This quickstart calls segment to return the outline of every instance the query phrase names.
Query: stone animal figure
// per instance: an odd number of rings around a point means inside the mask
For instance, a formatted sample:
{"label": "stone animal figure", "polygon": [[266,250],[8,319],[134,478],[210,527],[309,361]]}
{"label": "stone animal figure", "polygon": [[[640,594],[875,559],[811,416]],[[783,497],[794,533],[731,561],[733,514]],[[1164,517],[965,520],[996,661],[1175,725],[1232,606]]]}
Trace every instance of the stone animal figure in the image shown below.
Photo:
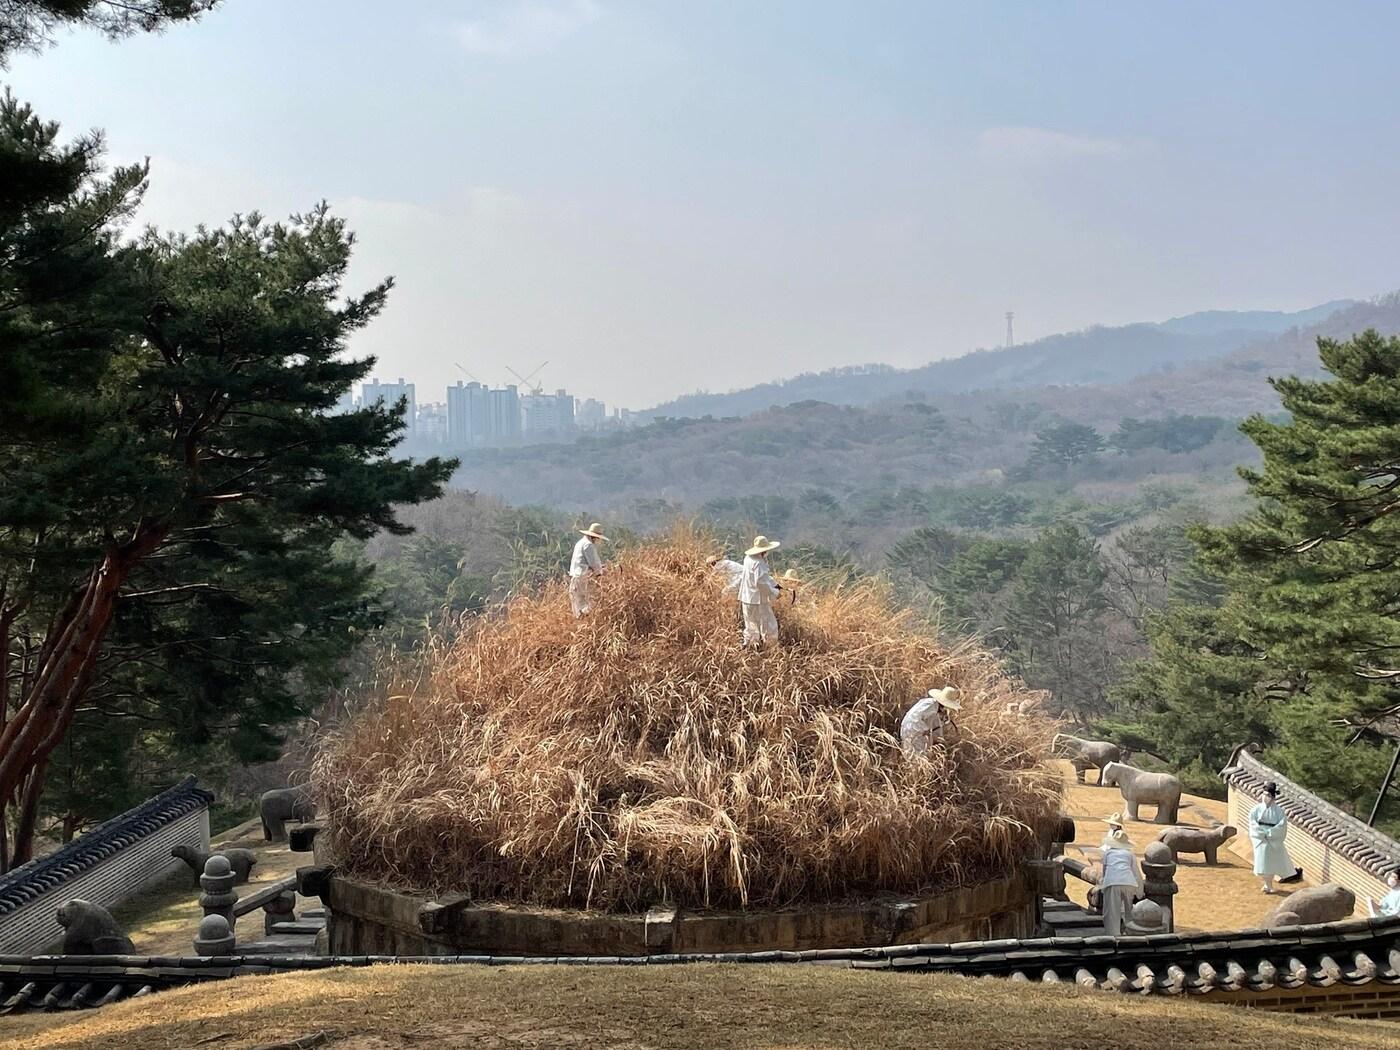
{"label": "stone animal figure", "polygon": [[269,841],[284,841],[287,837],[285,824],[289,821],[306,822],[315,818],[316,806],[307,789],[303,787],[290,788],[269,790],[261,795],[260,806],[261,820],[265,838]]}
{"label": "stone animal figure", "polygon": [[205,869],[205,865],[211,856],[220,855],[227,859],[235,876],[235,885],[240,885],[248,882],[252,868],[257,862],[256,855],[250,850],[243,848],[228,848],[206,851],[186,845],[178,845],[171,848],[171,856],[182,860],[191,868],[196,886],[200,885],[199,878]]}
{"label": "stone animal figure", "polygon": [[106,908],[82,899],[73,898],[58,909],[57,921],[65,930],[61,950],[64,955],[134,955],[134,944],[123,932]]}
{"label": "stone animal figure", "polygon": [[1110,762],[1120,762],[1123,756],[1118,745],[1108,741],[1089,740],[1066,734],[1056,734],[1052,741],[1052,750],[1068,758],[1076,771],[1076,778],[1079,783],[1085,783],[1085,773],[1089,768],[1099,769],[1099,783],[1103,785],[1103,767]]}
{"label": "stone animal figure", "polygon": [[1155,839],[1171,848],[1174,860],[1180,853],[1204,853],[1206,865],[1216,865],[1218,861],[1218,848],[1237,834],[1237,829],[1230,825],[1224,825],[1211,829],[1179,825],[1162,830]]}
{"label": "stone animal figure", "polygon": [[1176,824],[1182,787],[1180,780],[1171,774],[1147,772],[1119,762],[1109,762],[1101,769],[1101,783],[1119,788],[1127,818],[1136,821],[1141,819],[1138,814],[1139,806],[1144,803],[1156,805],[1155,822],[1159,824]]}
{"label": "stone animal figure", "polygon": [[1264,928],[1275,928],[1308,924],[1341,921],[1351,917],[1355,908],[1355,896],[1353,892],[1341,884],[1330,882],[1317,886],[1298,890],[1282,901],[1263,918]]}

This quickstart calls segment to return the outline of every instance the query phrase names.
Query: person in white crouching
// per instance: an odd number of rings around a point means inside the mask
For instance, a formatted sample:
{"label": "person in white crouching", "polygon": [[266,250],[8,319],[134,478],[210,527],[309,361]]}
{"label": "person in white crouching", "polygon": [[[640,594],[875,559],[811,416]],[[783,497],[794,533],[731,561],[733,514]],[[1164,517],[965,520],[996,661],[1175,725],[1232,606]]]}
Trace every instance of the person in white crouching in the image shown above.
{"label": "person in white crouching", "polygon": [[[926,754],[933,743],[944,739],[945,729],[945,713],[960,710],[959,691],[955,686],[930,689],[927,695],[914,704],[902,719],[900,730],[901,744],[905,751],[912,754]],[[948,725],[952,722],[950,713],[947,717]]]}
{"label": "person in white crouching", "polygon": [[743,644],[747,647],[760,647],[774,644],[778,639],[778,623],[773,608],[773,600],[781,593],[781,586],[774,580],[767,558],[768,553],[781,547],[780,541],[772,540],[760,535],[746,552],[739,580],[738,595],[743,615]]}
{"label": "person in white crouching", "polygon": [[603,574],[604,568],[598,549],[598,543],[607,540],[600,523],[594,522],[586,529],[580,530],[581,536],[573,550],[569,573],[570,578],[569,591],[572,609],[575,617],[581,617],[591,612],[594,598],[597,578]]}
{"label": "person in white crouching", "polygon": [[1143,876],[1131,842],[1124,831],[1121,814],[1116,813],[1105,819],[1109,827],[1102,844],[1101,874],[1098,886],[1102,896],[1102,907],[1106,932],[1112,936],[1122,936],[1126,922],[1131,916],[1134,900],[1144,889]]}

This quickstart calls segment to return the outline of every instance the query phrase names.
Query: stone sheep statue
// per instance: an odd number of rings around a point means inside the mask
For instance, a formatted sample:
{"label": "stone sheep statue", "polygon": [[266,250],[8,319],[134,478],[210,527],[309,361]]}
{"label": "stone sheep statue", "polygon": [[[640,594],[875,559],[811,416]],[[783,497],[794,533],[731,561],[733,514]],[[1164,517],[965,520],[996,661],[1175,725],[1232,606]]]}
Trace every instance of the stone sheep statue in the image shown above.
{"label": "stone sheep statue", "polygon": [[1180,780],[1171,774],[1147,772],[1119,762],[1109,762],[1101,769],[1101,783],[1119,788],[1128,820],[1140,820],[1138,813],[1141,803],[1156,804],[1155,822],[1159,824],[1176,824],[1182,787]]}
{"label": "stone sheep statue", "polygon": [[1076,778],[1079,783],[1085,783],[1085,773],[1089,768],[1099,769],[1099,783],[1103,785],[1103,767],[1110,762],[1121,762],[1122,756],[1119,746],[1109,741],[1088,740],[1067,734],[1056,734],[1052,742],[1052,751],[1069,758],[1076,772]]}
{"label": "stone sheep statue", "polygon": [[306,822],[315,819],[316,805],[306,787],[292,787],[270,790],[261,795],[260,808],[264,836],[269,841],[284,841],[287,837],[285,824],[289,821]]}
{"label": "stone sheep statue", "polygon": [[1178,825],[1165,829],[1157,835],[1156,841],[1166,844],[1172,852],[1174,861],[1181,853],[1203,853],[1207,865],[1218,865],[1218,848],[1237,834],[1237,829],[1229,824],[1210,829],[1188,826]]}
{"label": "stone sheep statue", "polygon": [[199,877],[204,872],[206,863],[211,856],[218,855],[225,857],[235,875],[235,886],[249,882],[251,870],[257,862],[256,855],[250,850],[243,848],[230,848],[205,851],[186,845],[178,845],[171,848],[171,856],[181,860],[189,866],[193,874],[195,886],[200,886]]}
{"label": "stone sheep statue", "polygon": [[1297,890],[1280,903],[1263,918],[1264,928],[1271,928],[1340,921],[1347,919],[1353,914],[1356,902],[1354,893],[1341,884],[1331,882],[1318,886]]}
{"label": "stone sheep statue", "polygon": [[64,955],[134,955],[134,944],[123,932],[106,908],[75,897],[66,903],[57,911],[57,922],[65,929],[61,950]]}

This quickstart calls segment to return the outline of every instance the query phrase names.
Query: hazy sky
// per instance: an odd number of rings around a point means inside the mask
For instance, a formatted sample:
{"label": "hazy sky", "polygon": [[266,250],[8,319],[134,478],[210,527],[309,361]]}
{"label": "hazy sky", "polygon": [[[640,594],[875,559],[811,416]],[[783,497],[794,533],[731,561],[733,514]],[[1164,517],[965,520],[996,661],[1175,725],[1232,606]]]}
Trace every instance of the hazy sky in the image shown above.
{"label": "hazy sky", "polygon": [[399,288],[357,349],[380,356],[379,376],[415,378],[421,400],[439,400],[458,363],[492,384],[547,361],[544,384],[638,408],[695,388],[726,389],[797,372],[868,361],[910,365],[1001,342],[1004,310],[1016,310],[1018,340],[1100,323],[1155,319],[1205,308],[1293,308],[1400,288],[1400,62],[1400,5],[1389,3],[1005,3],[623,2],[619,0],[402,0],[231,0],[200,24],[119,44],[69,35],[45,55],[15,59],[5,81],[70,131],[104,127],[115,159],[152,158],[147,221],[182,228],[254,209],[279,216],[327,198],[360,234],[356,284],[393,273]]}

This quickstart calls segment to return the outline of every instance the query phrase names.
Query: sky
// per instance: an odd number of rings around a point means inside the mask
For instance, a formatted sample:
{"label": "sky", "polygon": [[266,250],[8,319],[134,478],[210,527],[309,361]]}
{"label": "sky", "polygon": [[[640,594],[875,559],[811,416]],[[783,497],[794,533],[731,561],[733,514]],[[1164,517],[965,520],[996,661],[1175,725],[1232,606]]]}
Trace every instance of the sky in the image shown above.
{"label": "sky", "polygon": [[1291,309],[1400,289],[1399,4],[1384,2],[827,3],[808,0],[631,3],[620,0],[228,0],[200,23],[118,43],[70,32],[40,56],[18,56],[0,79],[71,133],[104,128],[113,162],[150,157],[153,175],[142,221],[177,230],[255,210],[282,217],[327,200],[358,234],[352,288],[395,276],[389,307],[351,346],[378,357],[377,376],[416,380],[421,403],[467,373],[495,386],[536,370],[543,386],[638,409],[691,390],[729,390],[796,373],[876,361],[907,367],[1002,343],[1007,309],[1015,311],[1017,341],[1094,325],[1161,319],[1203,309]]}

